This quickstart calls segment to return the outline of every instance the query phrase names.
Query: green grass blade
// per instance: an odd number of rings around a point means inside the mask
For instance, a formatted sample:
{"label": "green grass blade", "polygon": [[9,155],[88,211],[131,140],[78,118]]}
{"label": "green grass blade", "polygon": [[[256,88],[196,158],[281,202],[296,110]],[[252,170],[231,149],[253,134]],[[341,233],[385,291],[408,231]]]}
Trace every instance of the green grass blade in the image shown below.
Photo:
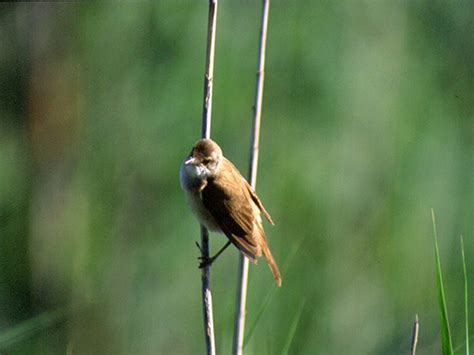
{"label": "green grass blade", "polygon": [[469,348],[469,332],[468,311],[468,289],[467,276],[466,265],[464,247],[463,237],[461,236],[460,235],[462,260],[464,277],[464,287],[465,309],[465,320],[466,342],[465,346],[466,350],[466,355],[470,355]]}
{"label": "green grass blade", "polygon": [[[454,348],[454,352],[455,354],[459,351],[464,347],[465,343],[464,342]],[[473,340],[474,340],[474,335],[471,335],[468,339],[469,342]],[[467,352],[466,354],[468,354]]]}
{"label": "green grass blade", "polygon": [[296,313],[290,328],[288,334],[285,344],[281,353],[282,354],[288,354],[292,343],[296,333],[296,330],[300,321],[306,301],[306,299],[304,299],[301,304],[297,312]]}
{"label": "green grass blade", "polygon": [[[271,300],[277,289],[277,288],[274,282],[272,286],[266,295],[262,304],[257,312],[255,320],[249,328],[249,329],[244,339],[243,349],[244,347],[244,350],[250,340],[255,331],[257,325],[260,319]],[[282,275],[285,275],[287,270],[292,263],[294,258],[298,253],[305,239],[303,237],[292,251],[288,257],[282,270]]]}
{"label": "green grass blade", "polygon": [[440,322],[442,346],[442,351],[443,355],[453,355],[453,348],[450,328],[449,323],[443,282],[439,252],[436,224],[434,211],[435,210],[431,209],[433,229],[435,245],[435,253],[437,273],[437,282],[438,294],[440,313]]}
{"label": "green grass blade", "polygon": [[271,300],[276,290],[276,287],[274,283],[265,297],[263,302],[258,311],[256,315],[255,320],[249,328],[249,329],[246,336],[245,335],[243,347],[245,350],[245,348],[250,340],[256,329],[257,324],[259,323],[260,319]]}
{"label": "green grass blade", "polygon": [[57,309],[49,312],[45,312],[33,318],[27,320],[11,328],[0,333],[0,350],[5,349],[13,345],[31,337],[36,333],[52,326],[63,320],[66,314],[65,309]]}

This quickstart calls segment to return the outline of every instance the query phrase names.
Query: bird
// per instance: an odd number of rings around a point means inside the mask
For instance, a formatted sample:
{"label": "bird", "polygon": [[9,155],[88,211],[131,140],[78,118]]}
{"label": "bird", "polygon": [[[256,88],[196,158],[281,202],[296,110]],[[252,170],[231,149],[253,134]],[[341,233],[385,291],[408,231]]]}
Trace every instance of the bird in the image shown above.
{"label": "bird", "polygon": [[274,226],[272,219],[254,190],[231,161],[224,156],[221,148],[216,142],[207,138],[199,140],[193,147],[190,154],[183,161],[180,168],[180,184],[185,193],[190,209],[201,224],[210,231],[222,233],[229,239],[226,245],[215,255],[202,262],[200,267],[212,264],[215,260],[231,243],[241,251],[251,262],[256,263],[257,257],[264,256],[272,272],[277,284],[281,287],[282,279],[278,266],[271,252],[265,234],[261,214]]}

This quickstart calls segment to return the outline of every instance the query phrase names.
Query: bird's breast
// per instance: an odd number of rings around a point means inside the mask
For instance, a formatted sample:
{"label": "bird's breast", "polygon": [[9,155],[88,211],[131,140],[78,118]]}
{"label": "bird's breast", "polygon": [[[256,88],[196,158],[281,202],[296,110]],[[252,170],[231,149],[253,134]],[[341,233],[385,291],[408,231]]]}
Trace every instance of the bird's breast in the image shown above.
{"label": "bird's breast", "polygon": [[180,170],[180,180],[181,186],[184,191],[191,210],[201,224],[211,231],[216,231],[221,232],[220,228],[211,214],[203,204],[201,192],[207,183],[207,179],[203,176],[203,172],[198,167],[191,165],[187,165],[183,163]]}
{"label": "bird's breast", "polygon": [[206,180],[201,170],[197,166],[193,165],[187,165],[183,162],[180,169],[180,181],[182,189],[186,191],[200,191],[206,184]]}
{"label": "bird's breast", "polygon": [[216,222],[214,218],[210,213],[206,207],[204,206],[200,192],[196,191],[184,190],[191,210],[201,224],[207,228],[208,230],[218,232],[223,232],[219,226]]}

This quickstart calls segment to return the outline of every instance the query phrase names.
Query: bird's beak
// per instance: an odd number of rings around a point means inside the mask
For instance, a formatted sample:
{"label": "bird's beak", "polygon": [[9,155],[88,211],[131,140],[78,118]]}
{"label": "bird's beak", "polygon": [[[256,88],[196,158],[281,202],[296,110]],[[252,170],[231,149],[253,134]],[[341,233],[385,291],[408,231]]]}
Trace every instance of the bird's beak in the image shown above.
{"label": "bird's beak", "polygon": [[186,165],[195,165],[196,163],[196,158],[192,156],[191,156],[187,158],[184,163]]}

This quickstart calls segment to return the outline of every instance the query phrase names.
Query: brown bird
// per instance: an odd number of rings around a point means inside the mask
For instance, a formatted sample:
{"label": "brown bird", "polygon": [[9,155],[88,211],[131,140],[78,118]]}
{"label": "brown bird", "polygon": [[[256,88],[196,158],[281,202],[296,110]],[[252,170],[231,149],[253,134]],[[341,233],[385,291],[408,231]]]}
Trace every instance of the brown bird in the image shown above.
{"label": "brown bird", "polygon": [[225,246],[213,257],[205,261],[201,266],[212,263],[225,249],[231,242],[251,261],[256,264],[256,258],[263,254],[277,282],[280,287],[282,281],[278,267],[269,248],[263,228],[261,212],[273,226],[273,221],[254,190],[233,164],[225,158],[219,145],[210,139],[201,139],[195,145],[190,154],[181,165],[180,174],[181,185],[186,195],[191,209],[201,224],[211,231],[216,231],[225,234],[229,240]]}

